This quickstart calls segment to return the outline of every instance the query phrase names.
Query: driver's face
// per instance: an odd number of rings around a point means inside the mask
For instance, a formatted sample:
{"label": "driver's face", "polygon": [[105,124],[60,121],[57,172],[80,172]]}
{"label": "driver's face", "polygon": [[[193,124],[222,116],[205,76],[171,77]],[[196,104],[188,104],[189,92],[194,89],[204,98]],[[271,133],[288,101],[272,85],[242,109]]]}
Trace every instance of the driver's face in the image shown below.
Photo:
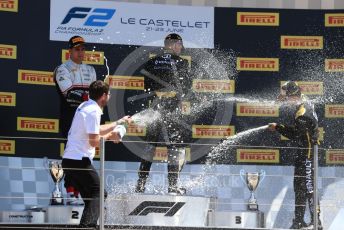
{"label": "driver's face", "polygon": [[81,64],[84,58],[85,54],[85,46],[81,45],[79,46],[77,46],[70,49],[70,57],[72,61],[78,64]]}

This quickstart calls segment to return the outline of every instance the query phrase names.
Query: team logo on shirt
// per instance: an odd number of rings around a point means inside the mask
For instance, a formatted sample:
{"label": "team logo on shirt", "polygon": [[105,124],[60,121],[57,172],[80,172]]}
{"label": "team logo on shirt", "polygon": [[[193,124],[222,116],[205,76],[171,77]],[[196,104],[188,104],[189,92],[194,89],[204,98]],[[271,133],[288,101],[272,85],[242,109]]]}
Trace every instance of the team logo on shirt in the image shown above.
{"label": "team logo on shirt", "polygon": [[344,13],[328,13],[330,14],[325,14],[325,26],[328,27],[344,27]]}
{"label": "team logo on shirt", "polygon": [[0,153],[7,154],[15,154],[15,141],[13,140],[0,140]]}
{"label": "team logo on shirt", "polygon": [[14,12],[18,12],[18,0],[0,0],[0,11],[7,11]]}
{"label": "team logo on shirt", "polygon": [[16,104],[16,93],[4,92],[0,92],[0,106],[15,106]]}
{"label": "team logo on shirt", "polygon": [[198,79],[194,79],[193,82],[192,87],[193,91],[201,93],[234,93],[235,91],[235,81],[233,80],[210,80]]}
{"label": "team logo on shirt", "polygon": [[344,164],[344,149],[330,149],[326,151],[326,164]]}
{"label": "team logo on shirt", "polygon": [[280,161],[280,155],[279,150],[273,149],[237,149],[237,162],[240,163],[279,163]]}
{"label": "team logo on shirt", "polygon": [[325,117],[330,118],[344,118],[344,104],[335,104],[331,105],[325,105]]}
{"label": "team logo on shirt", "polygon": [[[99,65],[104,65],[104,52],[98,51],[85,51],[85,56],[83,62],[84,64]],[[62,52],[62,63],[63,63],[69,59],[70,55],[69,50],[63,49]]]}
{"label": "team logo on shirt", "polygon": [[28,84],[47,85],[54,86],[55,84],[53,74],[53,72],[42,71],[30,70],[25,70],[19,69],[18,72],[18,83]]}
{"label": "team logo on shirt", "polygon": [[[301,93],[307,95],[323,95],[324,91],[323,86],[323,82],[309,81],[297,81],[297,83],[301,89]],[[282,86],[282,85],[287,81],[281,81],[281,88]]]}
{"label": "team logo on shirt", "polygon": [[258,12],[237,12],[237,25],[246,26],[279,26],[279,13]]}
{"label": "team logo on shirt", "polygon": [[[319,141],[323,141],[324,139],[324,132],[325,134],[324,129],[323,127],[320,127],[318,128],[319,132]],[[290,140],[288,138],[282,135],[281,136],[281,140],[283,141]]]}
{"label": "team logo on shirt", "polygon": [[13,45],[10,45],[0,44],[0,58],[9,59],[16,59],[17,57],[17,46]]}
{"label": "team logo on shirt", "polygon": [[17,117],[17,130],[20,131],[42,132],[54,133],[58,133],[59,129],[58,130],[59,124],[59,120],[57,119],[36,118],[29,117]]}
{"label": "team logo on shirt", "polygon": [[235,127],[233,126],[226,126],[206,125],[192,125],[192,137],[195,138],[210,138],[219,139],[230,136],[234,135],[235,131]]}
{"label": "team logo on shirt", "polygon": [[321,36],[281,36],[281,49],[323,49],[323,37]]}
{"label": "team logo on shirt", "polygon": [[274,105],[268,105],[249,103],[238,103],[236,108],[236,112],[237,116],[260,117],[278,117],[279,115],[279,107]]}
{"label": "team logo on shirt", "polygon": [[242,57],[238,57],[237,60],[237,70],[242,71],[270,71],[275,72],[279,71],[279,59],[277,58],[256,58]]}
{"label": "team logo on shirt", "polygon": [[144,90],[144,77],[128,76],[109,76],[107,81],[111,89],[116,89],[135,90]]}
{"label": "team logo on shirt", "polygon": [[[188,61],[188,62],[190,68],[191,66],[192,57],[187,55],[180,55],[179,57],[184,59]],[[149,56],[150,59],[155,57],[157,55],[153,53],[150,53]]]}
{"label": "team logo on shirt", "polygon": [[328,72],[344,72],[344,59],[325,59],[325,71]]}

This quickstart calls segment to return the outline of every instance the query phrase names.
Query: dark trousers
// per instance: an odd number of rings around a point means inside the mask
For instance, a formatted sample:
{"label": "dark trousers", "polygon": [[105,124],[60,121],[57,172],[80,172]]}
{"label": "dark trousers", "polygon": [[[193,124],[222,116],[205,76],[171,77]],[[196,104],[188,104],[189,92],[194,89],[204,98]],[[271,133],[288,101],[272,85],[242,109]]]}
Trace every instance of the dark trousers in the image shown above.
{"label": "dark trousers", "polygon": [[82,197],[85,204],[82,216],[80,222],[80,226],[95,226],[98,220],[100,211],[100,199],[99,201],[100,193],[100,181],[99,176],[97,172],[93,166],[89,158],[84,158],[81,160],[63,159],[62,164],[65,174],[65,180],[73,181],[73,185],[80,193]]}
{"label": "dark trousers", "polygon": [[[314,169],[313,147],[310,151],[306,149],[299,150],[298,157],[295,161],[294,178],[295,205],[295,220],[298,222],[303,222],[304,218],[307,201],[308,201],[309,208],[311,217],[311,223],[313,223],[314,215],[314,200],[313,196],[314,186],[314,173],[313,169]],[[317,213],[319,219],[319,213]]]}

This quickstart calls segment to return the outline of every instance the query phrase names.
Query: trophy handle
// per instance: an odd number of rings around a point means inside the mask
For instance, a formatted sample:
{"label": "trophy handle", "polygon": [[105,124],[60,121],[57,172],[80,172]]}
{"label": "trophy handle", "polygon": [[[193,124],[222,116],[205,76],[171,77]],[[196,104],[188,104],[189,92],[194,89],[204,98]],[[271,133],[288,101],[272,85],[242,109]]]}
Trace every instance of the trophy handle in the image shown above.
{"label": "trophy handle", "polygon": [[243,169],[241,169],[240,172],[240,177],[244,184],[246,185],[247,183],[245,177],[246,179],[246,171]]}
{"label": "trophy handle", "polygon": [[260,178],[260,183],[264,180],[266,176],[266,172],[264,170],[260,170],[260,173],[259,173],[261,180]]}

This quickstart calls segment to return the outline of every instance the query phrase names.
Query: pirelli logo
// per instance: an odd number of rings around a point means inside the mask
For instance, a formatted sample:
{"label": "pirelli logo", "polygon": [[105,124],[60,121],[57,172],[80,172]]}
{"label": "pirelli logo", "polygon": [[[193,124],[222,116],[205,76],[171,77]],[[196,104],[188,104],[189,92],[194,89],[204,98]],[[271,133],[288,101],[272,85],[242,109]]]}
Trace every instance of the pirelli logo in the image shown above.
{"label": "pirelli logo", "polygon": [[145,126],[141,126],[134,124],[130,124],[129,126],[128,124],[126,136],[146,136],[146,128]]}
{"label": "pirelli logo", "polygon": [[235,81],[233,80],[208,80],[198,79],[194,79],[193,82],[193,86],[192,84],[193,91],[201,93],[234,93],[235,91]]}
{"label": "pirelli logo", "polygon": [[323,49],[323,37],[321,36],[281,36],[281,48],[284,49]]}
{"label": "pirelli logo", "polygon": [[231,136],[235,134],[235,127],[233,126],[225,126],[207,125],[192,125],[192,137],[195,138],[201,138],[216,139],[220,139],[226,137]]}
{"label": "pirelli logo", "polygon": [[16,93],[6,92],[0,92],[0,106],[16,106]]}
{"label": "pirelli logo", "polygon": [[325,117],[328,118],[344,118],[344,104],[335,104],[331,105],[325,105]]}
{"label": "pirelli logo", "polygon": [[19,12],[18,11],[18,0],[0,0],[0,11]]}
{"label": "pirelli logo", "polygon": [[59,120],[55,119],[36,118],[26,117],[17,117],[17,130],[20,131],[26,131],[39,132],[58,133],[59,129],[58,130],[59,124]]}
{"label": "pirelli logo", "polygon": [[256,12],[237,12],[237,25],[246,26],[279,26],[279,13]]}
{"label": "pirelli logo", "polygon": [[115,89],[135,90],[144,90],[144,77],[128,76],[109,76],[108,79],[108,83],[110,87],[110,88]]}
{"label": "pirelli logo", "polygon": [[[301,89],[301,92],[306,95],[323,95],[324,91],[323,84],[323,82],[319,82],[305,81],[297,81],[297,83]],[[282,86],[282,85],[287,81],[281,81],[281,88]]]}
{"label": "pirelli logo", "polygon": [[344,27],[344,13],[328,13],[330,14],[325,14],[325,26],[328,27]]}
{"label": "pirelli logo", "polygon": [[325,71],[328,72],[344,72],[344,59],[325,59]]}
{"label": "pirelli logo", "polygon": [[0,44],[0,58],[9,59],[16,59],[17,57],[17,46],[13,45]]}
{"label": "pirelli logo", "polygon": [[250,103],[237,103],[236,111],[236,115],[238,116],[255,117],[278,117],[279,115],[279,107],[274,105],[262,105]]}
{"label": "pirelli logo", "polygon": [[[180,57],[188,61],[189,67],[191,67],[192,57],[187,55],[180,55]],[[152,53],[150,53],[149,56],[149,58],[152,58],[156,56],[156,54]]]}
{"label": "pirelli logo", "polygon": [[[318,128],[319,132],[319,141],[324,141],[324,133],[325,135],[324,128],[322,127],[320,127]],[[281,140],[283,141],[290,140],[288,138],[282,135],[281,136]]]}
{"label": "pirelli logo", "polygon": [[[85,56],[83,62],[85,64],[100,65],[104,65],[104,52],[96,51],[85,51]],[[69,50],[63,49],[62,52],[62,62],[64,62],[68,60],[70,55]]]}
{"label": "pirelli logo", "polygon": [[344,164],[344,149],[335,149],[331,150],[331,149],[326,151],[326,164]]}
{"label": "pirelli logo", "polygon": [[242,71],[271,71],[275,72],[279,71],[279,59],[277,58],[254,58],[238,57],[237,60],[237,70]]}
{"label": "pirelli logo", "polygon": [[18,83],[27,84],[46,85],[54,86],[55,84],[53,74],[53,72],[40,71],[32,70],[23,70],[19,69],[18,72]]}
{"label": "pirelli logo", "polygon": [[167,147],[156,147],[154,153],[153,160],[160,161],[166,161],[168,157],[167,154],[168,154],[168,150]]}
{"label": "pirelli logo", "polygon": [[15,154],[15,141],[13,140],[0,140],[0,153],[5,154]]}
{"label": "pirelli logo", "polygon": [[[156,147],[154,152],[153,159],[155,161],[167,161],[168,159],[168,151],[167,147]],[[191,162],[191,150],[188,146],[186,149],[185,147],[185,160],[189,162],[190,160]]]}
{"label": "pirelli logo", "polygon": [[237,162],[240,163],[269,163],[273,164],[281,162],[280,161],[280,155],[279,150],[271,149],[237,149]]}

